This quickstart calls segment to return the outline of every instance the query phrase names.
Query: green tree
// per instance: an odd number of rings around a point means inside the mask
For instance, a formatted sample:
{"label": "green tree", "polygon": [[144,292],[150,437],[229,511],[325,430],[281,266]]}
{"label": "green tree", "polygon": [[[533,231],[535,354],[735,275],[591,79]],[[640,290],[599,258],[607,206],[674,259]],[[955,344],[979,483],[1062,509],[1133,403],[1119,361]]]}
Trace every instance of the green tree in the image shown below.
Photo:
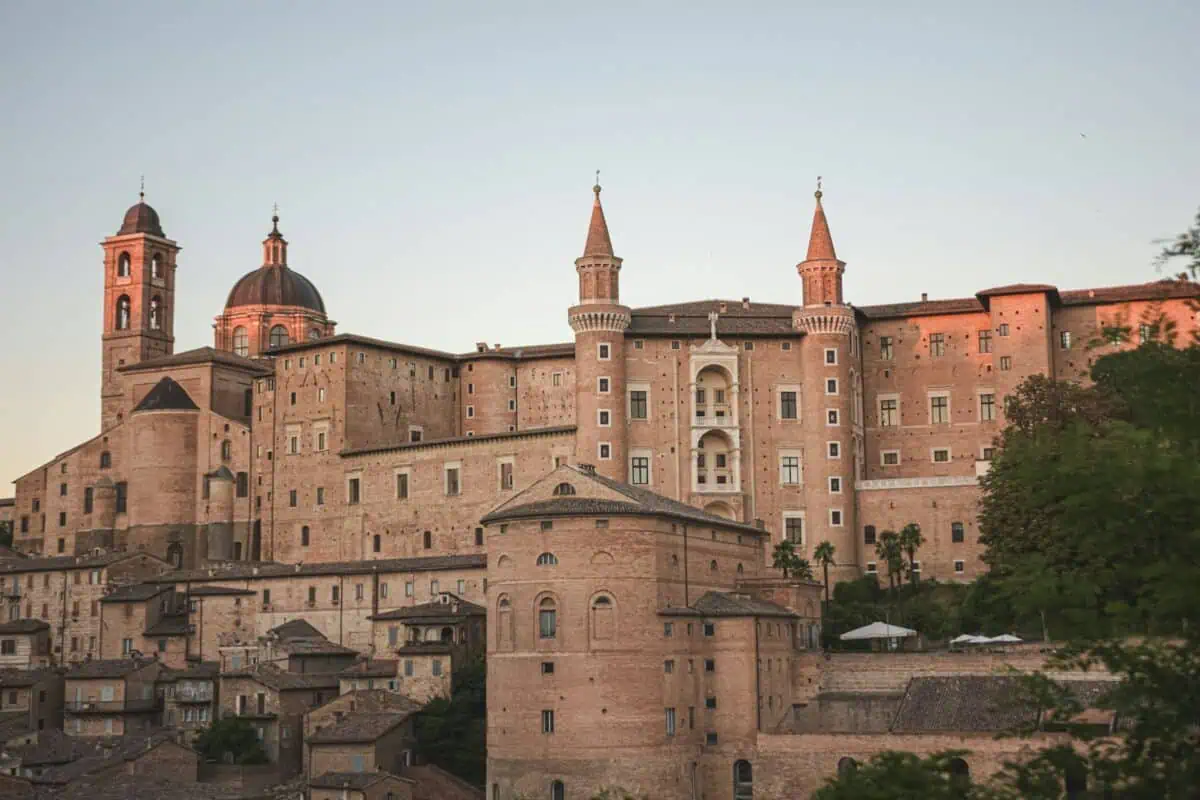
{"label": "green tree", "polygon": [[775,546],[773,553],[773,566],[782,571],[784,577],[812,580],[814,577],[811,564],[797,553],[793,542],[785,538]]}
{"label": "green tree", "polygon": [[486,666],[483,659],[479,658],[456,671],[453,676],[453,691],[450,698],[437,698],[429,702],[418,714],[415,725],[418,752],[428,761],[475,785],[483,785],[486,779]]}
{"label": "green tree", "polygon": [[889,588],[894,592],[896,587],[902,578],[904,562],[904,555],[899,536],[896,532],[887,530],[880,533],[876,543],[876,552],[878,559],[886,564],[888,569]]}
{"label": "green tree", "polygon": [[11,547],[13,540],[13,522],[10,520],[0,521],[0,546]]}
{"label": "green tree", "polygon": [[985,797],[981,788],[975,786],[965,768],[964,751],[947,751],[924,758],[906,752],[886,751],[874,755],[866,764],[858,764],[839,770],[839,775],[827,780],[825,785],[812,795],[813,800],[923,800],[963,800]]}
{"label": "green tree", "polygon": [[209,759],[220,762],[231,760],[234,764],[266,764],[267,756],[254,728],[247,719],[236,717],[226,717],[216,721],[198,733],[194,742],[195,749]]}
{"label": "green tree", "polygon": [[898,540],[900,548],[907,558],[910,582],[915,583],[919,580],[919,574],[915,567],[916,553],[925,542],[919,525],[915,523],[908,523],[902,529],[898,536]]}
{"label": "green tree", "polygon": [[826,606],[830,601],[829,568],[834,562],[834,558],[836,550],[835,546],[830,542],[826,540],[819,543],[814,550],[814,557],[817,563],[822,567]]}

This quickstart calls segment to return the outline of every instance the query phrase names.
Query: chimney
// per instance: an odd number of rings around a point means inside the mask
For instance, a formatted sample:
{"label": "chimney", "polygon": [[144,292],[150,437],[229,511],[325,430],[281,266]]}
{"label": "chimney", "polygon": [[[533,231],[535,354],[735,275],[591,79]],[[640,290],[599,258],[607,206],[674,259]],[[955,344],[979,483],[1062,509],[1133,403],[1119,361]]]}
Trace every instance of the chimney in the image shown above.
{"label": "chimney", "polygon": [[499,343],[495,343],[494,346],[494,350],[499,351],[501,348],[501,344]]}
{"label": "chimney", "polygon": [[480,353],[486,352],[488,350],[488,346],[486,342],[476,342],[476,351]]}
{"label": "chimney", "polygon": [[577,465],[580,471],[585,474],[591,475],[595,475],[595,464],[581,463]]}
{"label": "chimney", "polygon": [[742,306],[743,310],[749,310],[750,306],[750,297],[742,297]]}
{"label": "chimney", "polygon": [[928,294],[924,292],[921,295],[921,301],[923,302],[927,302],[928,300]]}

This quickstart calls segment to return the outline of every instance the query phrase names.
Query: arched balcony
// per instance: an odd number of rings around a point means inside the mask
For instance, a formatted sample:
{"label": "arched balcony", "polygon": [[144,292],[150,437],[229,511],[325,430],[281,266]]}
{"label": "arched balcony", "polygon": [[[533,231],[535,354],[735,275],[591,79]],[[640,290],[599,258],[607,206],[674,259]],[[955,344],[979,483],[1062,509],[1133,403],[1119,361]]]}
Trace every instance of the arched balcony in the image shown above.
{"label": "arched balcony", "polygon": [[702,431],[694,431],[695,444],[692,449],[693,492],[740,492],[740,452],[736,443],[736,431],[727,431],[719,429],[711,429]]}

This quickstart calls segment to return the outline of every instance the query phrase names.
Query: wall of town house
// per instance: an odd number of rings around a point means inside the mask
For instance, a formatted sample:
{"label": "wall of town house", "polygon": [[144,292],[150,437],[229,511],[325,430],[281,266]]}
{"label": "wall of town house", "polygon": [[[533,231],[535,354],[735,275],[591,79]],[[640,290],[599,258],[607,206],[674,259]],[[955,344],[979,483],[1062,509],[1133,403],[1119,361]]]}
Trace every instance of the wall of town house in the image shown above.
{"label": "wall of town house", "polygon": [[511,359],[500,355],[490,357],[478,357],[462,365],[460,372],[463,389],[459,427],[463,435],[482,435],[507,432],[516,430],[518,415],[518,394],[516,365]]}
{"label": "wall of town house", "polygon": [[346,425],[345,440],[347,448],[380,447],[409,442],[409,425],[422,425],[425,439],[449,438],[460,434],[456,418],[458,382],[453,375],[454,363],[446,359],[351,344],[347,346],[348,360],[346,367]]}

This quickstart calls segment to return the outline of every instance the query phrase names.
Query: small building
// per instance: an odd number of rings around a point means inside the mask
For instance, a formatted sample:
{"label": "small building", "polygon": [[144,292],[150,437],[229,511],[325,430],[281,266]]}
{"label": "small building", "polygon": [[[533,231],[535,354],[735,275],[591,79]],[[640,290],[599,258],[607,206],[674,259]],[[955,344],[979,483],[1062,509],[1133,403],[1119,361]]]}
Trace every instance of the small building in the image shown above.
{"label": "small building", "polygon": [[51,665],[50,625],[43,620],[26,618],[0,623],[0,668],[32,669]]}
{"label": "small building", "polygon": [[328,727],[319,728],[306,738],[309,775],[319,775],[331,772],[397,771],[411,764],[415,740],[412,712],[374,712],[359,711],[343,716]]}
{"label": "small building", "polygon": [[169,733],[159,731],[149,735],[127,735],[107,742],[97,743],[92,750],[69,762],[47,769],[32,779],[34,784],[58,791],[75,784],[88,785],[120,776],[151,777],[184,784],[196,783],[198,776],[199,757],[196,752],[173,741]]}
{"label": "small building", "polygon": [[321,632],[302,619],[294,619],[270,630],[260,641],[259,662],[279,665],[294,673],[336,673],[352,665],[359,655],[356,651],[329,641]]}
{"label": "small building", "polygon": [[259,664],[247,670],[221,673],[219,699],[222,717],[236,716],[248,720],[255,729],[270,762],[278,765],[282,776],[287,777],[300,771],[303,751],[302,732],[304,713],[337,696],[339,682],[336,674],[305,674],[288,672],[270,664]]}
{"label": "small building", "polygon": [[396,659],[374,659],[360,658],[356,663],[337,674],[340,682],[339,691],[342,695],[357,690],[385,689],[395,692],[398,688],[397,671],[399,663]]}
{"label": "small building", "polygon": [[486,610],[449,592],[440,592],[431,602],[385,612],[371,616],[378,648],[398,654],[399,662],[397,675],[398,691],[422,703],[437,697],[448,697],[452,691],[452,676],[455,669],[474,658],[482,655],[486,648],[485,622]]}
{"label": "small building", "polygon": [[145,731],[159,724],[162,704],[156,692],[156,682],[162,669],[161,663],[153,659],[125,658],[84,662],[72,667],[65,676],[64,726],[68,734],[79,736],[122,735]]}
{"label": "small building", "polygon": [[[305,741],[310,742],[321,732],[335,728],[347,718],[362,714],[373,715],[387,714],[405,717],[417,713],[422,705],[396,692],[378,688],[348,691],[304,715],[303,732]],[[308,768],[310,749],[305,748],[305,774],[310,776],[317,773]],[[407,763],[413,759],[405,755],[400,761]]]}
{"label": "small building", "polygon": [[384,772],[329,772],[309,780],[309,800],[413,800],[414,796],[413,791],[414,781]]}
{"label": "small building", "polygon": [[184,667],[187,649],[188,624],[185,599],[168,585],[153,583],[141,583],[113,588],[101,600],[101,659],[127,658],[134,653],[152,653],[166,665]]}
{"label": "small building", "polygon": [[28,670],[0,669],[0,749],[26,743],[40,731],[61,728],[63,721],[63,703],[64,681],[62,671],[51,668]]}
{"label": "small building", "polygon": [[164,670],[159,681],[163,686],[164,714],[164,726],[178,732],[180,741],[189,744],[193,742],[197,733],[208,726],[217,718],[219,677],[219,665],[215,662],[196,662],[181,670]]}

